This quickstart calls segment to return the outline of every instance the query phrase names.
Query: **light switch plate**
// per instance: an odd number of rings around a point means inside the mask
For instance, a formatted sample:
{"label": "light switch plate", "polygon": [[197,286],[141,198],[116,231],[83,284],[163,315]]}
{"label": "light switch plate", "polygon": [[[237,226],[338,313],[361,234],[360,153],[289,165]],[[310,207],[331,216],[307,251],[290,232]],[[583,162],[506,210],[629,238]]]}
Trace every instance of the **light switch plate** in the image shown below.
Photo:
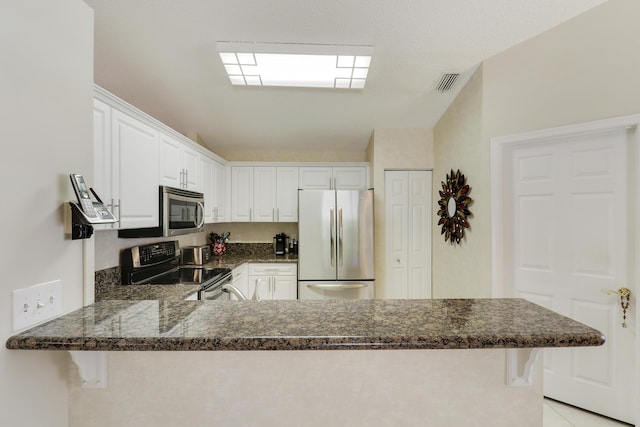
{"label": "light switch plate", "polygon": [[26,288],[15,290],[12,293],[13,319],[13,330],[17,331],[45,321],[55,317],[62,313],[62,289],[60,280],[56,280],[49,282],[40,284]]}

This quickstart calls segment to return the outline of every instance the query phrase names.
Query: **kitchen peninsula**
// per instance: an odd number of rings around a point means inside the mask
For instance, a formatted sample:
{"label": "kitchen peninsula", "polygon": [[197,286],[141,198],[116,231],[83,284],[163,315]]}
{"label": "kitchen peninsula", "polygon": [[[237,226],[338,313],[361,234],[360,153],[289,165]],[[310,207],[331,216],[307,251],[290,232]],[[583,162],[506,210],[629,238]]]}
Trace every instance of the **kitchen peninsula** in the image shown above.
{"label": "kitchen peninsula", "polygon": [[11,337],[6,344],[9,349],[36,350],[68,350],[75,354],[105,354],[109,381],[101,391],[82,388],[76,370],[72,370],[71,413],[83,417],[84,426],[134,425],[417,425],[542,426],[541,361],[535,362],[538,347],[600,346],[605,338],[596,330],[521,299],[456,299],[452,300],[335,300],[313,301],[102,301]]}

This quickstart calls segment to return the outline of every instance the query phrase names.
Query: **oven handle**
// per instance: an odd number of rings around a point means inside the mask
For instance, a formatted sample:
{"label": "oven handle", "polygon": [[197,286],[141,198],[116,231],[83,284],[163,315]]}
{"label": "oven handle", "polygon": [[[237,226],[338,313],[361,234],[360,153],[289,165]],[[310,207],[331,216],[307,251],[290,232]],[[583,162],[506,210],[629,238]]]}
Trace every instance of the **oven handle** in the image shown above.
{"label": "oven handle", "polygon": [[205,287],[203,287],[199,293],[199,300],[205,300],[208,298],[205,298],[206,294],[218,291],[219,295],[224,293],[224,286],[232,280],[232,275],[230,272],[229,274],[218,280],[210,284]]}
{"label": "oven handle", "polygon": [[364,288],[368,286],[366,283],[348,283],[330,284],[307,284],[307,287],[311,288],[320,289],[336,289],[340,290],[345,289],[355,289]]}

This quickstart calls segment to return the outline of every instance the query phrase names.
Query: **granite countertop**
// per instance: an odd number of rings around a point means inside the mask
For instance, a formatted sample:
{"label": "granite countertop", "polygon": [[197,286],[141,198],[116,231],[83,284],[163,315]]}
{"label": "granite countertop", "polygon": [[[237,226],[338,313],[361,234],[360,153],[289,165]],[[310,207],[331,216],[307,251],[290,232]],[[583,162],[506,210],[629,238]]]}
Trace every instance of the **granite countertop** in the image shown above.
{"label": "granite countertop", "polygon": [[95,297],[95,301],[114,300],[163,300],[176,301],[183,300],[201,290],[201,285],[183,285],[185,284],[169,285],[166,284],[160,285],[147,284],[149,285],[120,285],[98,288],[101,290],[96,292]]}
{"label": "granite countertop", "polygon": [[9,338],[5,346],[10,349],[55,350],[101,350],[105,351],[138,350],[161,351],[280,350],[433,349],[468,349],[596,346],[604,344],[605,337],[596,330],[522,299],[450,299],[446,300],[308,300],[262,301],[104,301],[83,308]]}
{"label": "granite countertop", "polygon": [[225,267],[233,269],[245,263],[298,263],[298,255],[275,255],[272,253],[247,253],[245,254],[228,254],[220,256],[212,256],[212,260],[208,263],[203,266],[205,267]]}
{"label": "granite countertop", "polygon": [[[195,285],[121,285],[121,272],[119,267],[114,267],[96,272],[95,283],[95,301],[118,300],[169,300],[173,301],[182,300],[199,291],[201,286]],[[273,252],[271,244],[257,243],[259,244],[229,244],[230,250],[228,254],[220,256],[212,256],[212,260],[203,266],[204,268],[224,267],[233,269],[245,263],[298,263],[297,255],[289,254],[276,256]]]}

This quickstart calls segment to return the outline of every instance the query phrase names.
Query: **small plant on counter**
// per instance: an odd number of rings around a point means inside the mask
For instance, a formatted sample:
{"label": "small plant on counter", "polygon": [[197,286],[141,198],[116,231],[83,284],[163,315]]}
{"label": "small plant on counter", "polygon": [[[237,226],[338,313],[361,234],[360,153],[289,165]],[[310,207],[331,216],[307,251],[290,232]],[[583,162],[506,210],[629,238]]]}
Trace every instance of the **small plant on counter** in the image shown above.
{"label": "small plant on counter", "polygon": [[213,255],[217,255],[218,256],[226,254],[226,244],[229,240],[230,232],[227,232],[221,235],[216,233],[212,232],[208,235],[211,242],[210,246],[212,250]]}

